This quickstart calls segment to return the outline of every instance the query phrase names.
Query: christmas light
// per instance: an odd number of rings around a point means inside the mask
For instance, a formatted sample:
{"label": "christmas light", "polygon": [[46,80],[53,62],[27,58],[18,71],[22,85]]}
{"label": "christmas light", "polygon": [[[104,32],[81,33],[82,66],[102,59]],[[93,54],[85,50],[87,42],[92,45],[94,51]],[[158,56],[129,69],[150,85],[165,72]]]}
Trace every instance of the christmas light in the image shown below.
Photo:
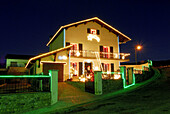
{"label": "christmas light", "polygon": [[109,28],[118,33],[124,37],[128,40],[132,40],[130,38],[122,33],[116,29],[114,28],[110,25],[101,20],[97,17],[93,17],[95,18],[92,18],[80,21],[73,23],[63,26],[62,25],[59,29],[54,35],[51,39],[47,44],[46,46],[50,46],[49,45],[54,39],[57,35],[58,34],[59,34],[62,29],[75,25],[86,22],[90,21],[95,20],[99,21],[100,23]]}
{"label": "christmas light", "polygon": [[100,38],[96,35],[94,34],[90,34],[87,36],[88,40],[92,41],[92,39],[94,39],[98,41],[96,42],[100,42]]}

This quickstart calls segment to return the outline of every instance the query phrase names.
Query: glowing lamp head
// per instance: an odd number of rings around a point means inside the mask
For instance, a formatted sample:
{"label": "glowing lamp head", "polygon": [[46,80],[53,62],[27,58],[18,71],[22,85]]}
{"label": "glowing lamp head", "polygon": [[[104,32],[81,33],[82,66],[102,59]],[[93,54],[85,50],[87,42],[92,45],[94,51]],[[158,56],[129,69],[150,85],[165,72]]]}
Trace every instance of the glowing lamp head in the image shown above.
{"label": "glowing lamp head", "polygon": [[142,46],[138,45],[136,47],[137,50],[141,50]]}

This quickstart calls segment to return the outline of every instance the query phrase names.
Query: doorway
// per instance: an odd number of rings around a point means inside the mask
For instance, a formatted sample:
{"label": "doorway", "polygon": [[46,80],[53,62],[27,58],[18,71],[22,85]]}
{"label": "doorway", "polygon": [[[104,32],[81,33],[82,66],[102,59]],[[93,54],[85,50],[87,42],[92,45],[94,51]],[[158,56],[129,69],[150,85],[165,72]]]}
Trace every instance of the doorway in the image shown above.
{"label": "doorway", "polygon": [[89,75],[92,69],[92,63],[89,63],[85,62],[85,74]]}

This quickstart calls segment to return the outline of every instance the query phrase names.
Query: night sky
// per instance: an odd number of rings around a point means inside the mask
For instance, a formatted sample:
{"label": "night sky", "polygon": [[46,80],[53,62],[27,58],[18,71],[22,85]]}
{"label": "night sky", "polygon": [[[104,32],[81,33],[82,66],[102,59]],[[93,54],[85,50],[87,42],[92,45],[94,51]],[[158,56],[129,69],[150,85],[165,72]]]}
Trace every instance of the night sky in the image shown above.
{"label": "night sky", "polygon": [[152,0],[102,0],[104,1],[96,0],[97,1],[87,0],[83,1],[83,0],[76,1],[72,0],[0,0],[0,54],[1,62],[3,62],[5,54],[15,54],[36,55],[40,53],[48,52],[48,47],[46,47],[47,42],[48,43],[50,35],[54,35],[60,26],[75,22],[93,17],[97,17],[114,27],[132,39],[133,40],[125,44],[121,45],[121,52],[131,53],[130,62],[135,62],[134,46],[138,44],[143,45],[143,49],[138,53],[138,61],[150,59],[153,60],[165,60],[170,59],[170,44],[170,0],[158,0],[160,1]]}

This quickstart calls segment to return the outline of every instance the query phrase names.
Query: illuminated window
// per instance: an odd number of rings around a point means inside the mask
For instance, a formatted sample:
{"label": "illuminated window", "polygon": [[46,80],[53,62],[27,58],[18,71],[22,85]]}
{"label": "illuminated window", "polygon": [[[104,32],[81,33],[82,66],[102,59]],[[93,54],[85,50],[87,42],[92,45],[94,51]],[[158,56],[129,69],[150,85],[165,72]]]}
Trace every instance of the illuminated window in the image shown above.
{"label": "illuminated window", "polygon": [[87,28],[87,33],[88,33],[96,35],[100,35],[100,31],[96,29],[93,29]]}
{"label": "illuminated window", "polygon": [[107,64],[103,63],[102,62],[103,72],[109,72],[109,64],[105,63]]}
{"label": "illuminated window", "polygon": [[76,76],[77,76],[78,72],[77,71],[77,62],[71,62],[70,66],[71,64],[70,69],[70,71],[71,75]]}
{"label": "illuminated window", "polygon": [[105,46],[103,46],[103,54],[104,52],[103,56],[104,58],[108,58],[109,47]]}
{"label": "illuminated window", "polygon": [[12,67],[18,67],[17,62],[11,62],[10,65]]}
{"label": "illuminated window", "polygon": [[97,34],[96,29],[91,29],[90,33],[96,35]]}
{"label": "illuminated window", "polygon": [[76,55],[78,51],[78,44],[74,43],[72,43],[70,44],[74,46],[71,47],[71,54],[72,56],[76,56]]}

